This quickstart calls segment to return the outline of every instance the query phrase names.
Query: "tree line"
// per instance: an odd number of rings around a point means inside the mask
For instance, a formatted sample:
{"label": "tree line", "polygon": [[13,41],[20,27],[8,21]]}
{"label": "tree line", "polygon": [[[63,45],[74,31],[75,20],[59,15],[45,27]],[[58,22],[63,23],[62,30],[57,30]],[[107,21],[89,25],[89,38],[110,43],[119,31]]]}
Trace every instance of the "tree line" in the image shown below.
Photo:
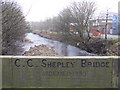
{"label": "tree line", "polygon": [[89,41],[91,37],[90,36],[90,21],[91,23],[90,19],[92,19],[94,15],[95,9],[96,11],[96,6],[95,2],[91,1],[81,1],[79,2],[73,2],[68,6],[61,11],[59,13],[57,16],[46,20],[35,24],[36,23],[31,24],[33,25],[33,29],[43,30],[50,31],[61,32],[66,34],[64,40],[66,39],[66,41],[69,35],[70,37],[71,33],[73,33],[77,32],[78,34],[77,36],[76,34],[77,38],[79,34],[79,38],[81,40],[80,42],[85,46],[87,47],[85,48],[89,47],[85,43]]}
{"label": "tree line", "polygon": [[6,0],[2,0],[0,3],[2,9],[0,13],[2,13],[2,19],[1,17],[2,27],[2,31],[1,29],[2,35],[2,55],[17,55],[20,50],[21,52],[22,47],[23,46],[19,43],[23,41],[27,28],[28,30],[28,25],[25,20],[25,17],[22,12],[21,8],[17,3],[17,2]]}
{"label": "tree line", "polygon": [[90,18],[91,20],[93,16],[96,8],[95,6],[95,2],[87,1],[82,1],[80,2],[74,2],[69,6],[63,9],[58,15],[58,16],[51,18],[39,23],[38,26],[39,24],[39,29],[50,30],[56,31],[69,32],[71,24],[74,24],[75,29],[78,33],[79,31],[79,33],[82,38],[82,34],[84,31],[85,29],[88,33],[88,29],[87,29],[89,22]]}

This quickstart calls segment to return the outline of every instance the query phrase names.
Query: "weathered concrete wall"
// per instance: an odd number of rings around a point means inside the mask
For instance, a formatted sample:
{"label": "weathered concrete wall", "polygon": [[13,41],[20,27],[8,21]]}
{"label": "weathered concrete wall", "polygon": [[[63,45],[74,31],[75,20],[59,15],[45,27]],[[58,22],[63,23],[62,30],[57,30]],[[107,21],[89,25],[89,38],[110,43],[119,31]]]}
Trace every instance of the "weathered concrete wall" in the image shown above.
{"label": "weathered concrete wall", "polygon": [[23,87],[65,87],[78,87],[83,88],[83,87],[87,88],[88,87],[93,87],[91,88],[97,87],[110,88],[117,87],[117,82],[116,71],[117,66],[115,66],[117,61],[110,58],[106,59],[102,59],[96,58],[98,59],[78,58],[37,58],[33,57],[35,58],[4,58],[3,61],[3,86],[4,88],[13,87],[18,87],[16,88]]}

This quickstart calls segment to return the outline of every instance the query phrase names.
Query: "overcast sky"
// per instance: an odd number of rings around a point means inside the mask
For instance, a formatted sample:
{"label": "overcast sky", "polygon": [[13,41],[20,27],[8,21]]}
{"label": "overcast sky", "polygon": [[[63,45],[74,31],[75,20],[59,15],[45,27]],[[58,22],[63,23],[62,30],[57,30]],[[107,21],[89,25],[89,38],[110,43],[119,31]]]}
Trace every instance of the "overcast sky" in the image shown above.
{"label": "overcast sky", "polygon": [[[44,20],[51,17],[55,16],[64,8],[70,4],[70,2],[75,1],[81,1],[79,0],[15,0],[13,1],[17,1],[20,5],[22,8],[23,13],[24,11],[24,15],[25,15],[29,12],[29,13],[26,18],[27,21],[39,21]],[[118,10],[118,1],[120,1],[120,0],[91,0],[95,2],[96,2],[97,12],[106,12],[107,8],[109,9],[109,12],[117,12]],[[30,12],[28,11],[30,10]]]}

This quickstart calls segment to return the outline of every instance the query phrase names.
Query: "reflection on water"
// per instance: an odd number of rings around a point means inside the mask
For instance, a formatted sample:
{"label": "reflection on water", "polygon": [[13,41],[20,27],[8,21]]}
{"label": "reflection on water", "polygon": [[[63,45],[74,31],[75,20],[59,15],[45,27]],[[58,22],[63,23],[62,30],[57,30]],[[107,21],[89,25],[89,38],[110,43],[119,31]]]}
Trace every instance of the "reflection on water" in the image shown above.
{"label": "reflection on water", "polygon": [[33,46],[37,45],[35,46],[43,44],[48,46],[52,48],[61,56],[92,56],[96,54],[92,54],[78,48],[70,45],[67,45],[58,41],[56,41],[44,38],[38,35],[31,33],[27,33],[26,36],[26,38],[31,40],[33,43],[25,44],[23,48],[24,48],[26,52],[27,51],[31,48],[29,47],[35,47]]}

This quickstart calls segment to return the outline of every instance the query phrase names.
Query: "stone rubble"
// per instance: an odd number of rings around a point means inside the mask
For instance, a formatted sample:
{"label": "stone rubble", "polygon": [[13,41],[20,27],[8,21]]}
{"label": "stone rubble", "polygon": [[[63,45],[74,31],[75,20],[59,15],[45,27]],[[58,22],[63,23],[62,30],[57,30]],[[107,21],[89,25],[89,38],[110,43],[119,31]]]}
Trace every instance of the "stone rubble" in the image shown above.
{"label": "stone rubble", "polygon": [[49,48],[48,46],[44,45],[38,45],[40,46],[31,47],[28,52],[27,50],[24,54],[24,56],[58,56],[58,55],[53,48]]}

